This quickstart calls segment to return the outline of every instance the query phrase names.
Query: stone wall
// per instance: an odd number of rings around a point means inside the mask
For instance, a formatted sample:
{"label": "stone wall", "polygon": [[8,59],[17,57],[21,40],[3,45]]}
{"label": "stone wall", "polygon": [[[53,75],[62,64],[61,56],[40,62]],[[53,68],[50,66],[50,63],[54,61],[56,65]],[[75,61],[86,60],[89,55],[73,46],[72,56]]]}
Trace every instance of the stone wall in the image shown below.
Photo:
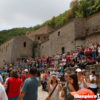
{"label": "stone wall", "polygon": [[85,44],[85,40],[79,39],[77,39],[75,45],[77,46],[75,47],[80,46],[82,45],[84,48]]}
{"label": "stone wall", "polygon": [[11,59],[12,51],[12,47],[14,39],[12,39],[6,42],[0,46],[0,66],[4,64],[6,62],[11,62],[12,58]]}
{"label": "stone wall", "polygon": [[76,19],[74,20],[75,26],[75,39],[77,39],[84,38],[86,35],[86,19],[82,18],[78,18],[80,19]]}
{"label": "stone wall", "polygon": [[99,42],[100,44],[100,13],[98,13],[96,14],[91,16],[86,19],[87,23],[87,28],[88,30],[87,34],[86,39],[85,42],[86,40],[85,45],[87,46],[91,46],[93,42],[94,43]]}
{"label": "stone wall", "polygon": [[[62,48],[66,49],[65,50],[65,52],[67,52],[75,49],[77,45],[78,46],[85,44],[85,40],[84,42],[81,38],[80,40],[80,37],[83,38],[84,38],[85,34],[86,36],[85,29],[86,26],[84,25],[86,24],[86,20],[82,18],[79,19],[75,19],[70,22],[65,24],[65,25],[49,35],[49,41],[50,47],[49,45],[50,49],[50,56],[52,56],[56,54],[56,53],[60,53],[58,54],[62,53]],[[45,53],[48,51],[45,49],[46,50],[42,50],[46,52]],[[75,39],[79,38],[78,40]]]}
{"label": "stone wall", "polygon": [[[85,29],[84,28],[84,32],[79,31],[82,30],[82,26],[80,25],[76,26],[78,31],[82,32],[81,33],[81,34],[85,33],[85,36],[82,37],[80,34],[80,38],[77,39],[76,37],[76,45],[82,45],[83,42],[83,46],[91,46],[92,44],[93,43],[100,42],[100,13],[96,13],[98,14],[95,14],[87,18],[83,21],[82,22]],[[77,34],[77,31],[76,32]]]}
{"label": "stone wall", "polygon": [[40,57],[45,56],[45,57],[50,56],[50,50],[51,52],[50,46],[50,42],[48,41],[45,42],[40,45]]}
{"label": "stone wall", "polygon": [[13,50],[12,57],[13,55],[12,59],[13,57],[13,61],[15,61],[19,58],[27,58],[32,56],[32,47],[33,41],[28,38],[25,36],[19,36],[20,37],[16,37],[14,40]]}
{"label": "stone wall", "polygon": [[47,34],[54,31],[54,29],[52,29],[49,25],[45,25],[47,26],[42,27],[39,29],[30,33],[28,32],[26,35],[27,37],[34,41],[35,39],[35,35]]}
{"label": "stone wall", "polygon": [[2,66],[5,62],[9,62],[10,63],[17,60],[19,58],[31,57],[32,55],[32,47],[33,41],[28,38],[25,36],[18,36],[20,37],[16,37],[12,39],[9,41],[8,41],[2,45],[0,47],[0,66]]}
{"label": "stone wall", "polygon": [[[92,43],[95,43],[100,41],[100,13],[98,13],[96,14],[84,19],[84,18],[75,19],[66,24],[60,28],[56,30],[49,35],[49,42],[48,42],[41,44],[44,48],[43,49],[41,45],[41,47],[40,51],[43,51],[42,54],[41,55],[45,55],[48,56],[48,47],[49,49],[49,55],[52,56],[56,54],[57,53],[62,53],[62,49],[63,47],[65,52],[70,51],[74,49],[78,46],[82,46],[81,45],[85,47],[87,46],[91,46]],[[44,54],[43,53],[43,52],[46,53]],[[46,45],[48,44],[49,46]]]}
{"label": "stone wall", "polygon": [[85,44],[85,46],[89,46],[89,48],[92,44],[93,43],[100,43],[100,34],[93,34],[93,35],[86,37]]}
{"label": "stone wall", "polygon": [[35,41],[39,42],[40,43],[48,40],[49,38],[49,34],[43,34],[39,35],[35,35]]}
{"label": "stone wall", "polygon": [[56,31],[54,33],[50,34],[49,39],[50,43],[51,47],[50,45],[51,52],[50,53],[51,55],[55,55],[56,53],[60,53],[61,55],[62,51],[62,48],[66,49],[63,51],[67,52],[72,50],[75,49],[75,40],[74,42],[75,34],[74,36],[75,32],[75,28],[74,23],[73,21],[69,23]]}
{"label": "stone wall", "polygon": [[[86,27],[88,31],[88,32],[87,32],[89,36],[91,33],[95,33],[92,31],[95,31],[91,29],[93,29],[99,26],[100,26],[100,13],[96,13],[98,14],[95,14],[91,16],[86,19]],[[91,32],[89,32],[89,31],[90,31]]]}

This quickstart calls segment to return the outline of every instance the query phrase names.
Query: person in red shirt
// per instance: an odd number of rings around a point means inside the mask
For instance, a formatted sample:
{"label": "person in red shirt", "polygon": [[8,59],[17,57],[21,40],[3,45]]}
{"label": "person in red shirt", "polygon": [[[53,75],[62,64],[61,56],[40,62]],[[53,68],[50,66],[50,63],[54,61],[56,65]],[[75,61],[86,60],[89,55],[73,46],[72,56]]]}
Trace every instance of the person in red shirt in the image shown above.
{"label": "person in red shirt", "polygon": [[87,57],[90,56],[91,56],[91,49],[87,47],[87,49],[86,47],[84,53]]}
{"label": "person in red shirt", "polygon": [[[18,100],[19,94],[20,96],[20,91],[22,83],[21,79],[19,78],[19,74],[17,70],[14,69],[11,74],[11,77],[7,80],[6,84],[8,88],[9,87],[8,90],[7,94],[8,96],[8,100]],[[9,86],[8,86],[8,85],[9,85]]]}
{"label": "person in red shirt", "polygon": [[70,52],[68,52],[66,58],[67,62],[68,61],[72,60],[70,58]]}
{"label": "person in red shirt", "polygon": [[41,60],[42,64],[42,67],[44,67],[45,61],[45,57],[43,55]]}
{"label": "person in red shirt", "polygon": [[24,82],[25,79],[30,77],[30,74],[28,73],[28,69],[26,69],[22,72],[24,73],[21,75],[22,82]]}

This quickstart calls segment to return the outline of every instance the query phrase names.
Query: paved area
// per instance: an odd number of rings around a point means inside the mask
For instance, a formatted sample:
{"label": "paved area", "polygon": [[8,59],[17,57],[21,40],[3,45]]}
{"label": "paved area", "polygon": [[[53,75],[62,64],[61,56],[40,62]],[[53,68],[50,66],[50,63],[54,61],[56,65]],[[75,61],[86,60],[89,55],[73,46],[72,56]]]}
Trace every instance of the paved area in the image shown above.
{"label": "paved area", "polygon": [[38,89],[38,100],[45,100],[45,99],[48,95],[48,93],[44,91],[42,91],[42,87],[40,86]]}
{"label": "paved area", "polygon": [[[42,88],[41,85],[38,89],[38,100],[45,100],[46,97],[48,97],[48,92],[42,91]],[[60,98],[60,100],[64,100],[64,98]],[[59,96],[60,96],[60,95],[59,94]]]}

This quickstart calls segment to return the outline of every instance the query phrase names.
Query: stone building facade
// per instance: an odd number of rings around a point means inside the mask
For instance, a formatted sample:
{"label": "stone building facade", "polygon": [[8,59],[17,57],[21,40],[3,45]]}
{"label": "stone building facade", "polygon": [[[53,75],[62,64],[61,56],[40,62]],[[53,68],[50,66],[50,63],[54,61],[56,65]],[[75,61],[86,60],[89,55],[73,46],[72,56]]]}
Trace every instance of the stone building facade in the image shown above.
{"label": "stone building facade", "polygon": [[[26,36],[32,40],[35,41],[36,38],[35,37],[38,35],[38,37],[40,37],[41,40],[41,37],[40,36],[42,36],[42,35],[46,35],[49,34],[50,32],[53,32],[55,30],[48,25],[45,26],[33,32],[27,32]],[[41,35],[39,36],[39,35]]]}
{"label": "stone building facade", "polygon": [[10,62],[9,63],[16,61],[17,59],[31,57],[32,55],[32,47],[33,41],[28,38],[25,36],[20,36],[16,37],[8,41],[0,46],[0,65],[4,65],[2,64]]}
{"label": "stone building facade", "polygon": [[[53,30],[52,28],[47,25],[43,27],[36,31],[31,33],[27,32],[26,36],[20,36],[13,38],[10,40],[6,42],[0,46],[0,66],[4,65],[3,64],[8,62],[11,63],[17,60],[18,59],[27,58],[32,57],[33,50],[32,52],[33,43],[36,42],[41,43],[47,41],[49,37],[48,33],[52,32]],[[36,55],[37,57],[40,56],[38,47],[36,50]]]}
{"label": "stone building facade", "polygon": [[2,63],[5,63],[7,60],[7,62],[11,62],[11,55],[12,51],[11,53],[12,49],[13,41],[15,39],[12,39],[8,41],[0,46],[0,66],[4,64]]}
{"label": "stone building facade", "polygon": [[42,57],[45,53],[46,56],[48,56],[49,53],[49,56],[52,56],[57,53],[61,53],[67,51],[73,50],[75,47],[74,48],[75,44],[75,41],[73,41],[75,37],[74,33],[75,35],[74,21],[72,21],[70,22],[59,29],[55,31],[49,35],[49,40],[48,41],[41,44],[41,47],[40,52],[42,53],[40,53]]}
{"label": "stone building facade", "polygon": [[49,40],[40,44],[40,54],[41,58],[43,56],[52,56],[56,54],[56,53],[60,53],[59,54],[73,50],[78,46],[79,46],[83,45],[84,47],[89,46],[93,45],[91,44],[93,43],[100,42],[100,13],[98,13],[93,15],[88,17],[89,18],[83,18],[75,19],[65,24],[65,25],[51,33],[49,36]]}
{"label": "stone building facade", "polygon": [[11,62],[16,61],[16,59],[20,58],[24,58],[31,57],[32,55],[32,46],[34,42],[37,42],[38,44],[37,48],[35,48],[35,51],[36,57],[48,56],[52,56],[58,53],[60,54],[66,52],[73,50],[78,46],[82,45],[85,46],[91,46],[92,43],[100,42],[100,13],[98,13],[86,18],[84,18],[74,19],[66,23],[61,27],[60,28],[55,30],[53,29],[48,25],[45,26],[33,32],[28,32],[27,31],[26,36],[22,36],[16,37],[1,45],[0,48],[0,65],[4,63],[5,62]]}

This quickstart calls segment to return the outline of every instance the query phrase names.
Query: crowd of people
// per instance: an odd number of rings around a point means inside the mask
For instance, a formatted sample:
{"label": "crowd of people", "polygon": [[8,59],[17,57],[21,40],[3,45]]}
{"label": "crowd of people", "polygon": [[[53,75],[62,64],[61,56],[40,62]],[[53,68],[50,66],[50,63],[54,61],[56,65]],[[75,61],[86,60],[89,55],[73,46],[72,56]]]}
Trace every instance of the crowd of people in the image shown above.
{"label": "crowd of people", "polygon": [[[96,100],[97,97],[92,98],[81,97],[83,98],[75,97],[75,93],[77,95],[90,95],[94,96],[97,95],[98,90],[98,86],[99,78],[96,76],[95,71],[92,70],[89,76],[87,78],[83,72],[83,69],[85,69],[87,65],[100,64],[100,46],[98,43],[96,44],[93,43],[91,47],[86,47],[78,46],[76,50],[62,54],[55,54],[54,56],[50,57],[44,57],[35,59],[31,58],[25,59],[21,59],[11,63],[5,62],[3,67],[0,67],[0,100],[37,100],[38,96],[37,94],[38,92],[38,86],[42,85],[42,90],[48,92],[48,96],[45,100],[91,100]],[[68,67],[76,68],[76,70],[72,73],[64,70],[67,68],[70,68]]]}
{"label": "crowd of people", "polygon": [[4,66],[6,67],[13,66],[13,67],[18,66],[23,66],[24,64],[24,67],[28,67],[31,66],[29,67],[35,66],[39,68],[46,67],[50,67],[52,66],[57,67],[58,65],[61,66],[67,65],[64,67],[73,67],[78,66],[82,68],[86,67],[85,66],[85,65],[90,64],[100,63],[100,44],[96,43],[96,44],[93,43],[91,47],[89,47],[77,46],[76,50],[73,50],[69,52],[62,54],[55,54],[54,56],[50,57],[46,57],[42,56],[42,58],[37,58],[35,59],[31,58],[19,60],[15,61],[17,62],[13,62],[10,64],[9,62],[5,62]]}

